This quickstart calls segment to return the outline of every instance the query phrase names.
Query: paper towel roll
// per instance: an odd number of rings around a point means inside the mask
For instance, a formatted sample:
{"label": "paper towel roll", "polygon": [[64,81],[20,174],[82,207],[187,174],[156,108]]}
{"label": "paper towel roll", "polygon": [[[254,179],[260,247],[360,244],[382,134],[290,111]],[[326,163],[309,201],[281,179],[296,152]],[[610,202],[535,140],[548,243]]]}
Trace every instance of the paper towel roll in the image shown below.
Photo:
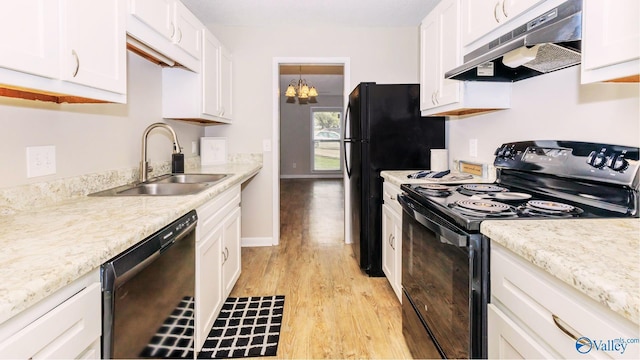
{"label": "paper towel roll", "polygon": [[435,171],[441,171],[448,170],[448,149],[430,149],[430,162],[431,166],[430,170]]}

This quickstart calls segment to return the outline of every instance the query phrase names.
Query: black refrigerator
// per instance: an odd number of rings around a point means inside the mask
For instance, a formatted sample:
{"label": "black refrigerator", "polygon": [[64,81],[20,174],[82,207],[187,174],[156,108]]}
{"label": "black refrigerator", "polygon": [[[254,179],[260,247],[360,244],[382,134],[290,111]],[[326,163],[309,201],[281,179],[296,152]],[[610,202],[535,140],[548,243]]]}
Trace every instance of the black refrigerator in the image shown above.
{"label": "black refrigerator", "polygon": [[441,149],[445,148],[445,119],[441,117],[420,117],[420,90],[418,84],[378,84],[372,83],[361,83],[350,93],[344,129],[345,166],[349,180],[352,228],[351,233],[355,256],[362,270],[370,276],[384,276],[382,269],[382,208],[383,180],[379,173],[384,170],[417,170],[430,168],[430,149]]}

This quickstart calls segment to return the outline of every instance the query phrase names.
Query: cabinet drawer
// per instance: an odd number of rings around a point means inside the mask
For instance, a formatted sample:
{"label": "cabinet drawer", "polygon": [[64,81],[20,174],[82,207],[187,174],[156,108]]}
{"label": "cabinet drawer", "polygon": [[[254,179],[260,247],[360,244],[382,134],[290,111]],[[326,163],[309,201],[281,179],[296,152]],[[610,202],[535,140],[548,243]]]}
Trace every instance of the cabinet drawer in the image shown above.
{"label": "cabinet drawer", "polygon": [[402,193],[401,189],[395,185],[390,183],[384,182],[383,185],[383,203],[389,206],[401,216],[402,212],[401,206],[397,200],[397,196]]}
{"label": "cabinet drawer", "polygon": [[101,283],[93,283],[44,315],[0,343],[0,358],[74,358],[81,356],[101,355],[90,350],[101,334]]}
{"label": "cabinet drawer", "polygon": [[546,359],[551,359],[558,358],[558,355],[551,353],[539,344],[528,334],[505,314],[493,304],[488,304],[488,359],[531,359],[535,358]]}
{"label": "cabinet drawer", "polygon": [[240,205],[240,185],[231,188],[199,207],[196,211],[198,215],[198,231],[202,234],[206,233],[212,230],[222,221],[227,214]]}
{"label": "cabinet drawer", "polygon": [[[491,256],[491,302],[504,309],[523,329],[527,329],[550,348],[565,358],[585,357],[590,358],[640,358],[640,343],[627,344],[624,353],[613,351],[597,351],[595,345],[606,344],[608,340],[614,340],[619,338],[634,339],[638,337],[638,327],[626,319],[518,256],[497,244],[492,243]],[[582,337],[590,339],[593,345],[592,350],[585,354],[579,353],[576,348],[576,340]],[[568,335],[565,331],[574,335]]]}

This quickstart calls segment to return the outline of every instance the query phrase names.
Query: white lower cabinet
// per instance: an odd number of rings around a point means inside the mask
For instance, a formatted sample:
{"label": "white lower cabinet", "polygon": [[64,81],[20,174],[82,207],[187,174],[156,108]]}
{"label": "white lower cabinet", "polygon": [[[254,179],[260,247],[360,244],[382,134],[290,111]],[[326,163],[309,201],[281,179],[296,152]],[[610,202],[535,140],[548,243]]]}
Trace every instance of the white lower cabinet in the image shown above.
{"label": "white lower cabinet", "polygon": [[234,286],[240,274],[241,269],[240,250],[240,186],[238,185],[224,192],[196,209],[198,216],[196,248],[196,271],[195,324],[196,330],[195,339],[197,352],[201,349],[211,328],[221,309],[222,305]]}
{"label": "white lower cabinet", "polygon": [[402,271],[402,209],[397,201],[397,197],[401,192],[400,188],[395,185],[388,183],[383,183],[382,227],[382,268],[398,299],[401,303],[402,299],[401,273]]}
{"label": "white lower cabinet", "polygon": [[100,339],[102,331],[101,318],[101,288],[98,272],[94,271],[90,276],[77,281],[4,323],[0,329],[0,358],[24,359],[33,358],[45,358],[68,359],[80,358],[87,359],[100,359]]}
{"label": "white lower cabinet", "polygon": [[228,215],[223,224],[223,248],[222,281],[224,292],[223,294],[225,298],[228,297],[240,275],[241,269],[241,244],[240,240],[241,222],[241,208],[238,206]]}
{"label": "white lower cabinet", "polygon": [[223,252],[222,249],[222,229],[219,227],[214,230],[206,234],[198,243],[196,247],[196,300],[195,304],[196,320],[196,351],[201,349],[212,325],[221,309],[224,300],[222,292],[222,280],[219,274],[222,267]]}
{"label": "white lower cabinet", "polygon": [[488,358],[493,359],[528,359],[535,358],[550,359],[557,358],[558,354],[552,354],[538,343],[534,338],[512,320],[503,312],[493,304],[488,304],[488,345],[489,349]]}
{"label": "white lower cabinet", "polygon": [[488,358],[626,358],[635,359],[640,358],[640,344],[627,342],[624,352],[618,340],[638,339],[639,326],[559,280],[516,254],[492,241],[491,246],[491,302],[488,307]]}

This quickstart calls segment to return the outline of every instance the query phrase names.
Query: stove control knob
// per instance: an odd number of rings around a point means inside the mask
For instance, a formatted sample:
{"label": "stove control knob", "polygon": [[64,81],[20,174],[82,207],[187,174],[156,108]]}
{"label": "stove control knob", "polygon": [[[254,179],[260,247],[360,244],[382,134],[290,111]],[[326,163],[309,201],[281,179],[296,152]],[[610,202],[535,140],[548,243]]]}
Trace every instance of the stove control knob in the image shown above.
{"label": "stove control knob", "polygon": [[514,156],[513,149],[511,148],[505,148],[504,151],[504,156],[508,158],[513,158]]}
{"label": "stove control knob", "polygon": [[595,157],[597,153],[596,151],[591,151],[586,160],[586,163],[590,165],[592,165]]}
{"label": "stove control knob", "polygon": [[590,164],[594,167],[596,168],[600,168],[604,167],[607,161],[607,158],[604,152],[600,152],[594,156]]}
{"label": "stove control knob", "polygon": [[625,159],[625,155],[626,154],[622,153],[615,157],[611,162],[609,166],[612,170],[620,172],[624,171],[628,166],[629,164],[627,160]]}

